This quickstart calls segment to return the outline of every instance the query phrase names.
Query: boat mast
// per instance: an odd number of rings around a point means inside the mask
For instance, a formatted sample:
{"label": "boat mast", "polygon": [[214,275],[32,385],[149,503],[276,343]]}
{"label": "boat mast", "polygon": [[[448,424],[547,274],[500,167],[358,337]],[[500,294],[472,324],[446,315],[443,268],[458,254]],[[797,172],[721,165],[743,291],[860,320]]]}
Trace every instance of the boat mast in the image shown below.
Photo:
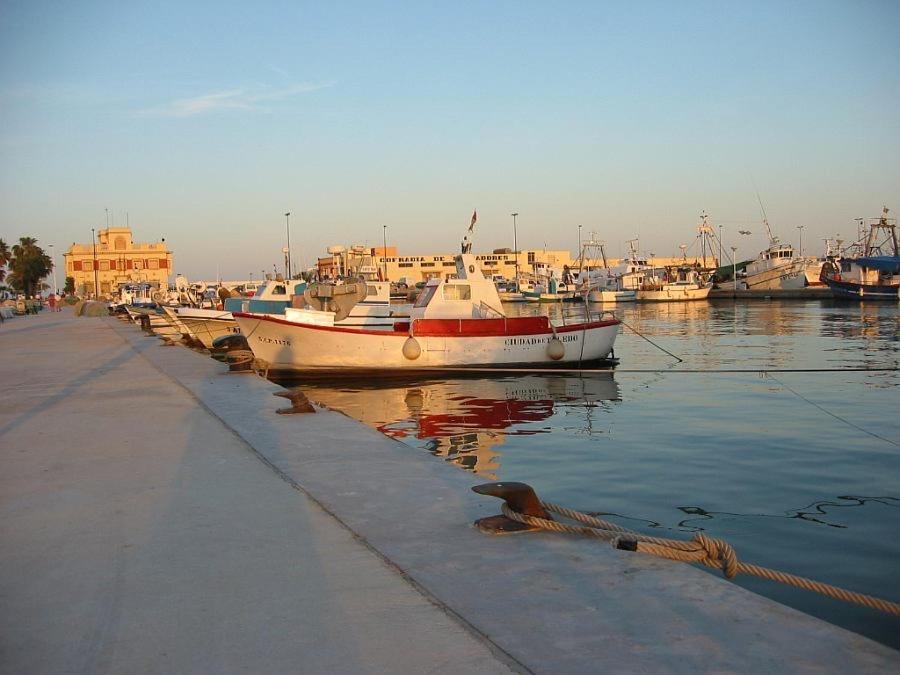
{"label": "boat mast", "polygon": [[[888,218],[889,209],[884,205],[881,217],[877,221],[871,223],[864,251],[864,256],[883,255],[882,246],[890,241],[892,248],[894,257],[900,257],[895,227],[893,220]],[[878,240],[878,231],[884,230],[884,239],[880,244]]]}
{"label": "boat mast", "polygon": [[709,247],[710,257],[714,253],[710,239],[716,236],[715,235],[714,231],[708,220],[708,215],[704,210],[701,214],[701,222],[698,228],[698,233],[701,240],[701,254],[703,267],[706,268],[707,264],[706,260],[707,246]]}
{"label": "boat mast", "polygon": [[756,194],[763,218],[763,222],[766,228],[770,243],[770,246],[776,246],[779,242],[778,238],[774,236],[772,232],[768,221],[766,212],[760,197],[758,190]]}

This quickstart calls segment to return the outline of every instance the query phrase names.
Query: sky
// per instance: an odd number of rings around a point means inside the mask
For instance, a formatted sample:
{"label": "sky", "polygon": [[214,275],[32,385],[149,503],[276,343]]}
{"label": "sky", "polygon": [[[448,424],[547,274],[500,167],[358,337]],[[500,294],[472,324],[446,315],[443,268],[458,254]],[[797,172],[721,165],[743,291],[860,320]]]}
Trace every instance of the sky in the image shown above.
{"label": "sky", "polygon": [[175,270],[192,278],[242,278],[281,263],[288,210],[294,263],[309,265],[331,244],[380,246],[383,236],[403,254],[455,253],[476,208],[475,252],[513,246],[512,212],[519,213],[515,235],[520,248],[575,249],[594,231],[615,257],[637,236],[643,251],[675,256],[680,244],[694,245],[700,214],[705,210],[726,244],[749,258],[767,245],[757,193],[775,234],[810,253],[823,251],[825,237],[855,238],[854,218],[879,216],[882,204],[900,210],[900,1],[712,2],[253,2],[57,2],[0,0],[0,238],[34,237],[60,254],[71,242],[90,242],[90,228],[130,222],[136,242],[165,238],[175,253]]}

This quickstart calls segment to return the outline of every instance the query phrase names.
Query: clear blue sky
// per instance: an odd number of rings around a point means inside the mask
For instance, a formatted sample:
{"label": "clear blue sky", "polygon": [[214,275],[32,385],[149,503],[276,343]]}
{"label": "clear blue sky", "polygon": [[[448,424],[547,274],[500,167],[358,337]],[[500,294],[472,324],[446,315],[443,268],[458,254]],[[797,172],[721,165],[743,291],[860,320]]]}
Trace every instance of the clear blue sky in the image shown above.
{"label": "clear blue sky", "polygon": [[455,251],[474,207],[479,212],[475,251],[513,245],[510,212],[519,211],[519,246],[576,249],[578,232],[598,231],[614,256],[636,235],[645,251],[664,256],[693,241],[699,213],[707,209],[730,245],[739,228],[754,231],[738,243],[749,256],[766,244],[754,191],[760,192],[775,232],[797,244],[797,225],[803,225],[804,250],[828,236],[853,234],[852,217],[877,216],[883,203],[900,210],[900,1],[564,3],[536,2],[433,3],[55,2],[5,0],[0,6],[0,238],[34,235],[61,252],[71,241],[89,241],[91,226],[104,227],[108,207],[122,223],[126,210],[137,239],[166,238],[176,252],[176,270],[194,277],[243,277],[281,261],[285,211],[290,210],[294,259],[310,263],[331,243],[379,245],[386,224],[390,243],[408,254]]}

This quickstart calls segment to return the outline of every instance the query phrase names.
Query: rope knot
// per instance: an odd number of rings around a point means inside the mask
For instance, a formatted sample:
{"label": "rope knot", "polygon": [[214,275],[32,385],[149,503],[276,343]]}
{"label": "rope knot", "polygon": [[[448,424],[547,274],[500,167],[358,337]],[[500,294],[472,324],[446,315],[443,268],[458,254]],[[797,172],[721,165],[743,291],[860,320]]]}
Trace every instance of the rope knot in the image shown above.
{"label": "rope knot", "polygon": [[735,577],[738,571],[738,561],[736,553],[732,546],[728,542],[710,537],[702,533],[697,533],[693,539],[706,551],[707,556],[705,560],[701,561],[708,566],[722,569],[725,577],[730,579]]}

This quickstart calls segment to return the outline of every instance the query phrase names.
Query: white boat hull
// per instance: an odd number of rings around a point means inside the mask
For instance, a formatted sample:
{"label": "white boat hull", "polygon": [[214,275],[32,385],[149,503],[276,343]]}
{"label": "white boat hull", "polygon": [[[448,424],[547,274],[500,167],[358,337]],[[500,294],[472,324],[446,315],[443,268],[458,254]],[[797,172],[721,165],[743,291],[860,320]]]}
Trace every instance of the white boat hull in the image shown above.
{"label": "white boat hull", "polygon": [[658,288],[638,290],[636,300],[639,302],[679,302],[703,300],[707,299],[712,286],[698,286],[695,284],[665,284]]}
{"label": "white boat hull", "polygon": [[747,266],[747,275],[744,281],[748,290],[793,290],[803,288],[806,284],[806,273],[804,261],[797,260],[790,263],[769,267],[765,269],[759,269],[752,264]]}
{"label": "white boat hull", "polygon": [[[232,318],[193,317],[181,316],[181,320],[193,336],[200,341],[202,345],[208,349],[211,349],[214,340],[222,336],[241,333],[236,321]],[[226,313],[218,312],[221,315]]]}
{"label": "white boat hull", "polygon": [[596,303],[607,303],[632,302],[636,300],[636,290],[607,290],[598,288],[590,291],[588,295],[588,301]]}
{"label": "white boat hull", "polygon": [[[413,322],[411,331],[377,331],[298,324],[274,317],[236,313],[235,317],[255,356],[274,370],[300,371],[322,369],[332,371],[385,370],[414,371],[446,368],[539,367],[561,367],[610,357],[620,322],[613,319],[556,328],[556,335],[564,348],[564,355],[557,360],[551,359],[549,345],[554,336],[551,330],[514,335],[502,329],[508,320],[514,326],[515,319],[478,320],[474,321],[477,333],[461,334],[469,324],[462,320],[421,320]],[[404,347],[412,334],[419,351],[416,358],[406,357]],[[434,325],[442,326],[442,332],[435,332]],[[529,317],[527,321],[538,321],[543,318]]]}

